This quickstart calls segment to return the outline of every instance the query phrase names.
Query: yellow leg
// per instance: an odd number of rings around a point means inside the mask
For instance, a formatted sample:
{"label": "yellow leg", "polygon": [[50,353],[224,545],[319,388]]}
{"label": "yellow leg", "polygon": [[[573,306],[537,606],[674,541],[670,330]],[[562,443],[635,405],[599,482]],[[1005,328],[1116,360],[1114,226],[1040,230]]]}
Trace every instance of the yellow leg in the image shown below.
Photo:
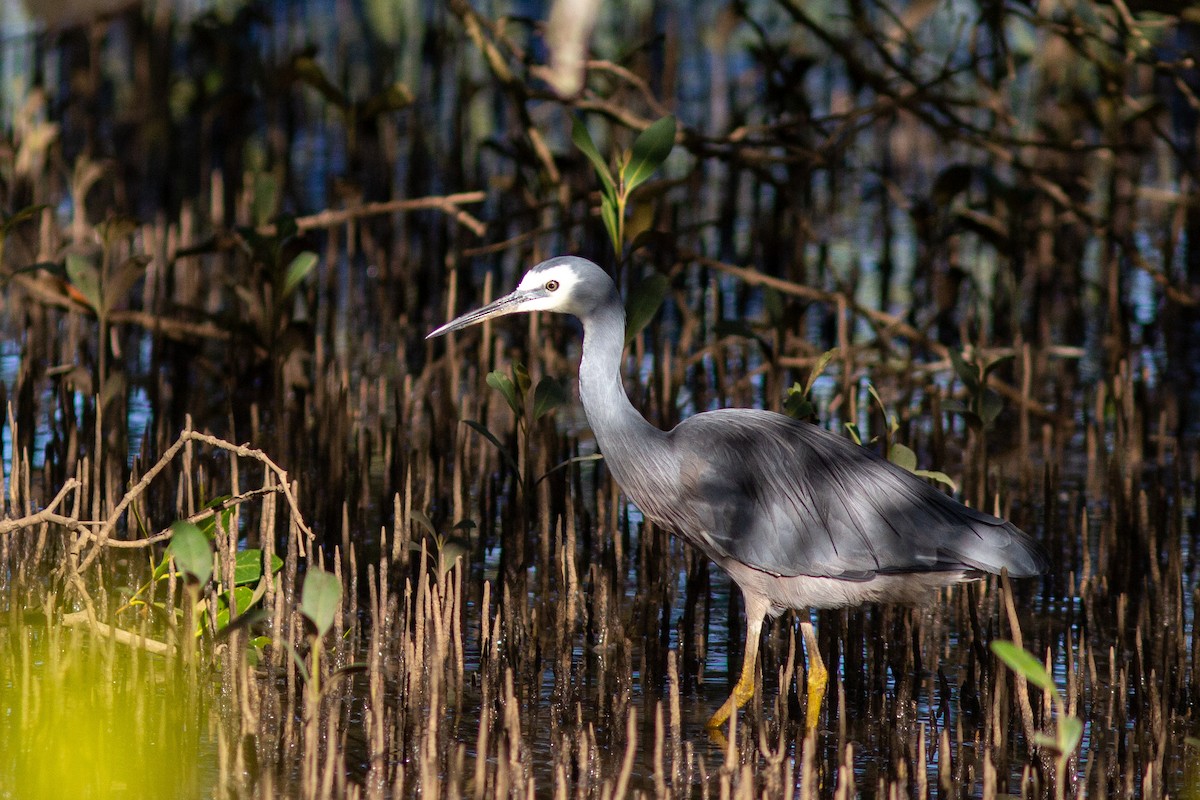
{"label": "yellow leg", "polygon": [[828,673],[819,651],[814,626],[810,620],[802,620],[800,625],[805,644],[808,667],[807,675],[806,730],[813,731],[817,726],[824,697],[827,689]]}
{"label": "yellow leg", "polygon": [[725,702],[712,716],[707,724],[709,730],[719,730],[735,712],[754,696],[755,684],[755,668],[761,630],[767,607],[766,602],[755,598],[746,597],[744,593],[746,603],[747,631],[741,675],[730,696]]}

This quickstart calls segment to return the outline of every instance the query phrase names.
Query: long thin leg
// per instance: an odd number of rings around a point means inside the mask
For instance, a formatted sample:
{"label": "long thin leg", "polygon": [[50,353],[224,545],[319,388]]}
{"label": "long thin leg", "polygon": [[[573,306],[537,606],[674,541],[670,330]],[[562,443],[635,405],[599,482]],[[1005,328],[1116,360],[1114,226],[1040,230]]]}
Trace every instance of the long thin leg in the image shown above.
{"label": "long thin leg", "polygon": [[815,629],[810,619],[803,619],[800,623],[802,634],[804,640],[808,666],[807,675],[806,729],[811,731],[816,729],[819,718],[821,706],[827,689],[828,673],[818,648]]}
{"label": "long thin leg", "polygon": [[729,717],[753,697],[755,685],[755,667],[762,626],[768,604],[764,599],[747,595],[743,592],[746,606],[747,628],[744,650],[744,656],[741,674],[729,697],[708,721],[707,726],[710,730],[718,730],[726,723]]}

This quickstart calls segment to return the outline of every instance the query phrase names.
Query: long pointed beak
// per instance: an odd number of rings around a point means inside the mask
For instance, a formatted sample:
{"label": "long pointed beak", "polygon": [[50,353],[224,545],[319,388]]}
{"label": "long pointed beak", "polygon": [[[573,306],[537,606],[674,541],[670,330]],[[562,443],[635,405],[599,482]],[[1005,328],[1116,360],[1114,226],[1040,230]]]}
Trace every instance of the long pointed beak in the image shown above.
{"label": "long pointed beak", "polygon": [[525,293],[516,290],[506,296],[502,297],[483,307],[465,314],[447,323],[427,334],[426,339],[437,337],[484,321],[491,318],[516,313],[520,310],[518,306],[525,297]]}

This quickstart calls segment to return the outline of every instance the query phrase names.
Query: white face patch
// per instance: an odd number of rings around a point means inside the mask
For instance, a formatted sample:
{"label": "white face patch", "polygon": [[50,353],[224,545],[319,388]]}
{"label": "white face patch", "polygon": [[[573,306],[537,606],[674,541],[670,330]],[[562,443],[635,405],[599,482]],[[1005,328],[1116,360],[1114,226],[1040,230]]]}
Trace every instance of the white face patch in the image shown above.
{"label": "white face patch", "polygon": [[516,291],[531,293],[530,297],[521,301],[519,305],[519,311],[534,311],[541,310],[565,312],[570,313],[572,307],[570,301],[573,289],[577,285],[579,278],[575,271],[570,265],[562,264],[526,273]]}

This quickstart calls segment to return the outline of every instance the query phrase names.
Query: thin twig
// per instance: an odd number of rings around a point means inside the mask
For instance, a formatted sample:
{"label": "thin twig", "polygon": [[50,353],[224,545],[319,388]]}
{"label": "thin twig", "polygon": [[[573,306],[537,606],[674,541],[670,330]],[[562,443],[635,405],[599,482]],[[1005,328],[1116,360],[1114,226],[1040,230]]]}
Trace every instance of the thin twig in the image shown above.
{"label": "thin twig", "polygon": [[91,629],[94,633],[111,637],[114,641],[143,649],[151,653],[167,656],[171,655],[175,649],[171,645],[121,628],[115,627],[91,618],[88,610],[64,614],[61,620],[62,624],[67,627],[83,627]]}
{"label": "thin twig", "polygon": [[[331,228],[353,220],[369,216],[430,209],[441,210],[478,236],[486,234],[486,224],[459,207],[463,204],[482,203],[486,198],[485,191],[473,191],[447,195],[369,203],[345,209],[327,210],[311,215],[297,218],[295,222],[300,231],[322,228]],[[259,232],[270,232],[274,230],[274,226],[266,226]]]}
{"label": "thin twig", "polygon": [[77,522],[54,512],[69,493],[79,488],[81,484],[77,479],[71,477],[62,487],[48,506],[40,511],[20,518],[0,521],[0,535],[46,522],[56,521],[60,518],[72,522]]}

